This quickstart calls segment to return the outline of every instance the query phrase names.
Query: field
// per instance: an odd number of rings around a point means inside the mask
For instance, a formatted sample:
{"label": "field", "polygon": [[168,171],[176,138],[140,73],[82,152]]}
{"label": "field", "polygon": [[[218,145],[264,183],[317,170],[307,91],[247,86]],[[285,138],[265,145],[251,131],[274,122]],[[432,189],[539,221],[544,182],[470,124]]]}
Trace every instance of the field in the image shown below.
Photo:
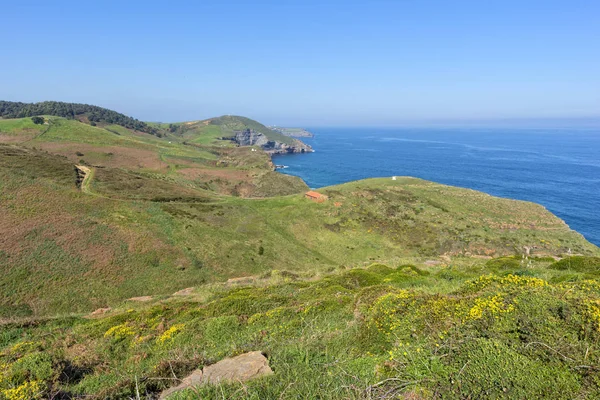
{"label": "field", "polygon": [[175,395],[181,398],[408,398],[600,398],[598,376],[600,328],[600,250],[538,204],[497,198],[478,192],[407,177],[370,179],[319,189],[329,200],[319,204],[304,197],[307,187],[302,180],[275,172],[269,157],[263,151],[234,145],[229,139],[234,130],[265,126],[249,119],[229,116],[186,123],[144,125],[151,134],[111,124],[44,116],[44,124],[34,125],[29,118],[0,120],[0,317],[0,398],[153,398],[197,367],[249,351],[260,350],[268,355],[274,376],[251,382],[204,387]]}

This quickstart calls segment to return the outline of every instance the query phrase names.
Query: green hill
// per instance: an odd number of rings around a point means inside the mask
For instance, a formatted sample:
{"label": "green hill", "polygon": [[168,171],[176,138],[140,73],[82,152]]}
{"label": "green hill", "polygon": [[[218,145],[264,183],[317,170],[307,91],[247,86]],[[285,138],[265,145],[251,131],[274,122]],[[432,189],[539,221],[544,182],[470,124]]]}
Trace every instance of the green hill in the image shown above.
{"label": "green hill", "polygon": [[77,119],[94,124],[115,124],[123,127],[157,135],[161,134],[160,132],[143,122],[114,111],[101,107],[85,104],[50,101],[35,103],[28,103],[0,101],[0,118],[18,118],[38,116],[57,116],[72,119]]}
{"label": "green hill", "polygon": [[[107,120],[94,125],[84,118],[67,118],[45,114],[40,125],[29,117],[0,119],[0,289],[0,399],[70,397],[117,398],[153,397],[194,369],[246,351],[261,350],[268,354],[276,376],[252,382],[203,387],[198,394],[207,398],[381,398],[461,398],[470,397],[554,398],[591,397],[600,386],[596,376],[600,291],[597,284],[600,250],[541,206],[407,177],[370,179],[318,189],[328,200],[317,204],[304,196],[308,186],[300,179],[275,172],[268,154],[250,147],[237,146],[229,139],[236,130],[249,129],[268,135],[265,126],[243,117],[226,116],[202,121],[166,124],[147,123],[159,136]],[[556,382],[550,392],[545,383]]]}

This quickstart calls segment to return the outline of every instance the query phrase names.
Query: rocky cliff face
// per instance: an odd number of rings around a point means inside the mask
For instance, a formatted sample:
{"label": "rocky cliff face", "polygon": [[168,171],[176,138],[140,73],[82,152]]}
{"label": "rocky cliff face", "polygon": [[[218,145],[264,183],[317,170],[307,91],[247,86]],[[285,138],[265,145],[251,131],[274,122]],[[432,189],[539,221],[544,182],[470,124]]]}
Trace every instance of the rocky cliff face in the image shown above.
{"label": "rocky cliff face", "polygon": [[264,134],[251,129],[247,129],[245,130],[236,132],[235,141],[241,146],[260,146],[265,151],[270,154],[300,153],[311,152],[315,151],[310,146],[294,138],[290,145],[289,144],[271,140]]}

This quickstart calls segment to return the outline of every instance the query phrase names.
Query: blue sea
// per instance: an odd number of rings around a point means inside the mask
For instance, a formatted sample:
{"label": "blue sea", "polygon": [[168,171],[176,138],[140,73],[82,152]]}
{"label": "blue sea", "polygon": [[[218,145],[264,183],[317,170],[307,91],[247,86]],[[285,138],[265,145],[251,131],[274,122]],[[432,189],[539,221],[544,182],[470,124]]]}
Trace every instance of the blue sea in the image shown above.
{"label": "blue sea", "polygon": [[591,242],[600,246],[600,128],[546,129],[482,128],[394,128],[312,128],[315,138],[301,138],[315,149],[315,153],[274,156],[273,163],[288,166],[279,172],[300,176],[312,189],[370,177],[396,176],[411,176],[451,185],[479,190],[495,196],[530,201],[541,204],[567,222],[571,228],[581,233]]}

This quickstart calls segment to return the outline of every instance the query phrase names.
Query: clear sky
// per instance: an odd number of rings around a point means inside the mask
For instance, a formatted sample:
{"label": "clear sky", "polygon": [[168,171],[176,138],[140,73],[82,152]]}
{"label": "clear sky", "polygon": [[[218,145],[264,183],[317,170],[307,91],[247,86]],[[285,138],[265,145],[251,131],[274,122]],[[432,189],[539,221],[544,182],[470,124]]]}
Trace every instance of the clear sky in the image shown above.
{"label": "clear sky", "polygon": [[284,1],[133,1],[33,1],[4,1],[1,7],[0,99],[18,101],[58,100],[102,105],[144,120],[167,121],[195,120],[223,114],[245,115],[269,124],[292,125],[392,125],[412,121],[520,118],[600,117],[600,1],[508,0]]}

